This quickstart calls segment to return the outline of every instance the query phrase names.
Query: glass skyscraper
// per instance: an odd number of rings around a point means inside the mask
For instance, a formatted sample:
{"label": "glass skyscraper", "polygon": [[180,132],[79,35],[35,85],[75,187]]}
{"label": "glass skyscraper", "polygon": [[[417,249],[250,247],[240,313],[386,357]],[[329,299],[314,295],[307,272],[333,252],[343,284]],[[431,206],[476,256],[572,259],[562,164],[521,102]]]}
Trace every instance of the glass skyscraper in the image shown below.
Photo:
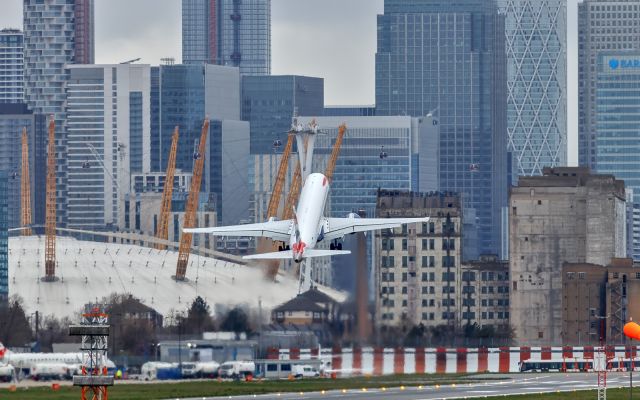
{"label": "glass skyscraper", "polygon": [[640,124],[640,51],[616,51],[614,52],[602,52],[598,58],[595,99],[596,121],[595,159],[598,174],[612,174],[618,179],[624,180],[626,188],[633,192],[631,197],[633,204],[628,209],[628,230],[631,234],[632,249],[628,249],[629,254],[635,258],[640,254],[640,220],[637,211],[640,200],[640,132],[638,128]]}
{"label": "glass skyscraper", "polygon": [[640,0],[585,0],[578,4],[578,59],[579,117],[578,136],[579,142],[579,165],[591,167],[595,171],[601,172],[597,164],[597,144],[599,133],[597,128],[599,112],[596,107],[596,81],[598,77],[598,67],[599,57],[602,52],[633,50],[640,50],[640,30],[638,26],[638,21],[640,17]]}
{"label": "glass skyscraper", "polygon": [[7,195],[7,173],[0,170],[0,304],[7,301],[9,292],[8,259],[8,218]]}
{"label": "glass skyscraper", "polygon": [[184,64],[199,63],[207,63],[239,67],[242,75],[269,75],[271,71],[271,0],[182,0],[182,32],[183,60]]}
{"label": "glass skyscraper", "polygon": [[476,213],[479,248],[464,250],[472,253],[476,250],[482,253],[501,254],[501,209],[507,205],[507,80],[505,46],[505,18],[499,14],[496,1],[478,0],[419,0],[415,1],[385,0],[384,15],[378,16],[378,44],[376,58],[376,115],[408,115],[421,118],[433,111],[439,124],[439,167],[437,187],[441,191],[453,191],[461,194],[464,208]]}
{"label": "glass skyscraper", "polygon": [[541,175],[544,167],[565,166],[567,161],[567,75],[566,60],[567,12],[566,0],[498,0],[499,6],[506,19],[506,46],[508,81],[508,122],[509,148],[517,167],[517,174],[525,176]]}
{"label": "glass skyscraper", "polygon": [[0,31],[0,103],[20,103],[24,101],[24,39],[21,31],[12,29],[4,29]]}
{"label": "glass skyscraper", "polygon": [[[323,115],[324,99],[324,80],[320,78],[286,75],[288,76],[242,76],[242,119],[250,123],[251,135],[251,154],[267,154],[282,151],[287,139],[286,133],[290,130],[292,119],[294,112],[306,116],[319,116]],[[274,142],[280,139],[280,146],[274,146]]]}
{"label": "glass skyscraper", "polygon": [[46,184],[46,153],[47,125],[46,116],[33,113],[27,109],[26,104],[0,104],[0,170],[8,172],[8,180],[6,190],[8,214],[7,221],[9,228],[16,228],[21,226],[20,218],[21,204],[21,137],[23,128],[26,128],[29,148],[29,164],[31,187],[32,221],[34,225],[44,225],[45,203],[45,190],[36,190],[32,188],[44,188]]}

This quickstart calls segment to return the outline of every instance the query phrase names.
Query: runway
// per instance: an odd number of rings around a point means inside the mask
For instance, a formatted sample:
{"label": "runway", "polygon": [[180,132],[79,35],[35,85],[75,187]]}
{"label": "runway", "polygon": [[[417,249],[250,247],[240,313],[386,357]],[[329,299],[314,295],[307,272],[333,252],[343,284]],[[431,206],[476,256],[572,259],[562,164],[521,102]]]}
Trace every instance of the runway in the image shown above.
{"label": "runway", "polygon": [[[560,391],[566,392],[597,389],[597,375],[593,373],[573,373],[569,374],[555,373],[553,374],[524,374],[502,375],[485,375],[478,378],[500,378],[489,382],[453,385],[377,389],[345,390],[338,390],[322,392],[298,393],[274,393],[263,395],[254,395],[199,398],[193,400],[234,399],[238,400],[261,399],[283,399],[316,400],[337,398],[350,400],[377,399],[427,400],[446,399],[479,398],[498,396],[548,393]],[[608,373],[607,378],[607,388],[629,387],[629,373]]]}

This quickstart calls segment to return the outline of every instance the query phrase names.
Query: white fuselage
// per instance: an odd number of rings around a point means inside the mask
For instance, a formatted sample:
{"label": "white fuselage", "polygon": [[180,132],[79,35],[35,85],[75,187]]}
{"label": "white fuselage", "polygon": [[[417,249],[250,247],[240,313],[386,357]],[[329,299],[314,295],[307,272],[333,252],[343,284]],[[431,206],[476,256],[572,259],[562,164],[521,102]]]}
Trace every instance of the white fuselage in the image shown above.
{"label": "white fuselage", "polygon": [[307,178],[302,189],[296,212],[296,216],[290,240],[290,246],[294,261],[301,262],[304,257],[304,251],[315,248],[317,242],[321,240],[322,226],[323,217],[326,202],[329,191],[329,181],[322,173],[312,173]]}

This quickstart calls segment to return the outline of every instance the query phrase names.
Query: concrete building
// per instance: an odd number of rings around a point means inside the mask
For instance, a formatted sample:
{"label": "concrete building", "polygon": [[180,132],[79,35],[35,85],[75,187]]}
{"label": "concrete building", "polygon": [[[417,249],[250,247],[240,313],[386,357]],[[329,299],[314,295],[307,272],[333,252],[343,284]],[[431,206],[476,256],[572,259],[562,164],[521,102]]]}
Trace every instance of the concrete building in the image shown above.
{"label": "concrete building", "polygon": [[599,58],[603,52],[616,52],[621,53],[640,50],[640,32],[637,26],[637,21],[640,14],[640,1],[634,0],[627,1],[605,0],[585,0],[578,4],[578,55],[579,121],[579,165],[591,167],[595,171],[599,171],[596,148],[600,134],[597,126],[599,113],[597,108],[596,99],[597,79],[601,70]]}
{"label": "concrete building", "polygon": [[69,76],[67,86],[67,223],[69,227],[93,230],[116,229],[125,203],[125,197],[131,186],[131,173],[150,172],[150,65],[115,64],[111,65],[68,65]]}
{"label": "concrete building", "polygon": [[20,226],[21,194],[21,135],[23,128],[27,129],[29,152],[29,165],[31,188],[32,220],[34,225],[43,225],[45,221],[45,189],[37,190],[46,186],[46,155],[47,125],[46,116],[35,114],[27,109],[26,104],[0,104],[0,170],[7,172],[8,180],[6,188],[8,213],[7,222],[9,228],[16,228]]}
{"label": "concrete building", "polygon": [[544,167],[566,166],[567,158],[567,0],[497,0],[501,12],[505,15],[508,101],[508,125],[509,149],[513,154],[513,160],[519,176],[541,175]]}
{"label": "concrete building", "polygon": [[342,105],[329,105],[324,107],[323,116],[331,117],[332,116],[336,117],[343,116],[376,116],[376,110],[375,105],[364,105],[360,106]]}
{"label": "concrete building", "polygon": [[227,0],[182,0],[182,35],[183,63],[188,64],[215,64],[239,67],[242,75],[269,75],[271,71],[271,0],[251,0],[247,1]]}
{"label": "concrete building", "polygon": [[56,201],[58,226],[66,226],[67,218],[67,197],[66,180],[67,176],[66,135],[66,86],[68,75],[64,68],[69,64],[90,64],[94,62],[94,27],[93,0],[24,0],[23,5],[25,100],[30,110],[37,114],[54,116],[56,122],[57,182],[57,197]]}
{"label": "concrete building", "polygon": [[479,260],[462,263],[461,293],[461,317],[463,325],[472,325],[477,324],[480,328],[490,325],[497,329],[509,327],[509,261],[501,260],[496,255],[482,255]]}
{"label": "concrete building", "polygon": [[0,32],[0,103],[22,103],[24,100],[24,39],[23,34],[20,30],[12,29],[2,29]]}
{"label": "concrete building", "polygon": [[588,168],[545,168],[541,177],[521,177],[518,186],[511,189],[509,218],[510,224],[510,318],[516,334],[516,341],[523,345],[559,345],[562,341],[562,316],[563,309],[562,286],[562,265],[567,262],[605,265],[614,257],[624,257],[626,253],[625,204],[624,182],[616,179],[610,175],[592,175]]}
{"label": "concrete building", "polygon": [[9,239],[8,236],[8,197],[8,190],[7,192],[8,178],[5,171],[0,170],[0,304],[6,302],[9,296],[9,271],[8,248]]}
{"label": "concrete building", "polygon": [[632,228],[640,225],[639,216],[633,211],[640,206],[640,166],[634,161],[640,148],[639,142],[640,134],[636,128],[640,122],[640,117],[636,111],[640,105],[640,94],[636,90],[640,85],[640,51],[600,51],[597,61],[597,68],[595,96],[595,102],[596,108],[591,120],[595,120],[595,124],[597,135],[595,139],[595,156],[597,172],[604,174],[611,174],[620,179],[624,179],[627,189],[632,191],[632,203],[628,209],[632,248],[631,254],[640,253],[640,233]]}
{"label": "concrete building", "polygon": [[209,116],[210,123],[201,191],[205,193],[215,193],[218,197],[218,221],[224,224],[232,224],[249,219],[249,122],[240,121],[240,77],[238,68],[209,65],[164,65],[152,71],[152,101],[151,110],[152,126],[158,129],[152,133],[151,144],[151,165],[154,172],[166,172],[173,131],[177,125],[180,131],[175,167],[185,172],[191,172],[193,167],[193,158],[205,116]]}
{"label": "concrete building", "polygon": [[249,122],[251,131],[251,154],[267,154],[282,152],[287,140],[287,133],[291,127],[291,122],[294,114],[309,116],[319,116],[323,115],[324,99],[324,80],[320,78],[290,75],[283,76],[242,76],[242,95],[241,102],[242,120]]}
{"label": "concrete building", "polygon": [[479,229],[477,253],[501,254],[501,211],[507,204],[507,177],[508,173],[507,142],[507,63],[505,51],[505,17],[499,14],[496,0],[461,0],[453,2],[448,0],[420,1],[384,0],[384,15],[378,16],[378,44],[376,58],[376,116],[405,115],[423,117],[433,111],[439,122],[438,156],[439,191],[453,191],[462,194],[464,209],[475,209]]}
{"label": "concrete building", "polygon": [[375,306],[378,326],[398,326],[406,322],[412,325],[423,324],[427,326],[448,325],[459,328],[462,324],[460,306],[462,298],[461,287],[461,207],[459,195],[451,193],[442,193],[420,194],[403,191],[379,191],[375,217],[432,217],[428,223],[414,224],[391,230],[375,231]]}

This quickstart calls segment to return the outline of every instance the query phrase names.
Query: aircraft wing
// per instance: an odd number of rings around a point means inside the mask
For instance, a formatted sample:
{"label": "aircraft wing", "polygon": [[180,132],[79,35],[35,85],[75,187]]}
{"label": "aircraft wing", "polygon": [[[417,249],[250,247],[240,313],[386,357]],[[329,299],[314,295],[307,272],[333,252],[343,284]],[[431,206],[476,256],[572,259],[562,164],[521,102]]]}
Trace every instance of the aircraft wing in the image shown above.
{"label": "aircraft wing", "polygon": [[429,221],[429,217],[423,218],[325,218],[324,239],[331,240],[341,238],[347,234],[385,229],[398,227],[404,224],[415,223],[421,223]]}
{"label": "aircraft wing", "polygon": [[290,237],[293,220],[282,220],[278,221],[270,221],[262,223],[249,224],[225,226],[204,228],[198,228],[184,229],[183,232],[190,233],[206,233],[215,236],[236,236],[265,237],[280,241],[288,241]]}

